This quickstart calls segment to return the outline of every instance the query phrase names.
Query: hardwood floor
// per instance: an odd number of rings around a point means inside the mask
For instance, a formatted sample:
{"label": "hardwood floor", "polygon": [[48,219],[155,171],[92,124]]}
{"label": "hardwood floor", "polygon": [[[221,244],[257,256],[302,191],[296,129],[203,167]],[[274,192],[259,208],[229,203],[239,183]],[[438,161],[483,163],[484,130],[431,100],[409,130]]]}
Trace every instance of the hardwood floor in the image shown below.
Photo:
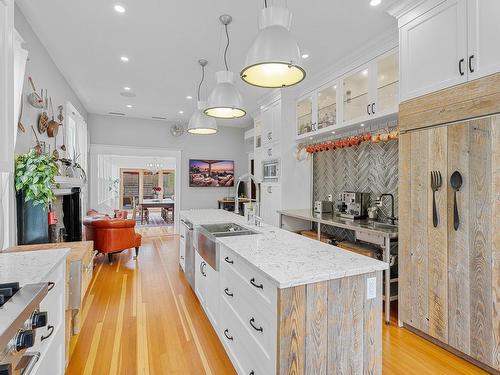
{"label": "hardwood floor", "polygon": [[[139,257],[133,260],[133,250],[126,251],[116,256],[114,264],[109,265],[103,256],[98,258],[94,277],[88,293],[82,318],[82,327],[80,335],[72,341],[70,348],[72,355],[66,374],[72,375],[103,374],[184,374],[230,375],[235,372],[223,348],[183,274],[178,268],[178,236],[164,236],[162,231],[157,232],[147,231]],[[395,320],[383,330],[383,374],[423,375],[428,374],[486,374],[482,370],[408,331],[397,327]]]}

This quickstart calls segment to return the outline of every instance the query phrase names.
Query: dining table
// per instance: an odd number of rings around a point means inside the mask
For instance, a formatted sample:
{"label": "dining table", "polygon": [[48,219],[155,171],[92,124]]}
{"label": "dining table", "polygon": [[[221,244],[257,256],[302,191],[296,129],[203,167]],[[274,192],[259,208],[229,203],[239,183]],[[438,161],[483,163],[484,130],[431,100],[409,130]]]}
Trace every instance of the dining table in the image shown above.
{"label": "dining table", "polygon": [[[140,212],[141,210],[141,225],[144,224],[144,213],[145,209],[154,208],[159,208],[172,209],[172,213],[173,215],[175,201],[171,198],[167,198],[159,199],[151,198],[153,199],[144,199],[142,200]],[[174,217],[172,215],[172,221]]]}

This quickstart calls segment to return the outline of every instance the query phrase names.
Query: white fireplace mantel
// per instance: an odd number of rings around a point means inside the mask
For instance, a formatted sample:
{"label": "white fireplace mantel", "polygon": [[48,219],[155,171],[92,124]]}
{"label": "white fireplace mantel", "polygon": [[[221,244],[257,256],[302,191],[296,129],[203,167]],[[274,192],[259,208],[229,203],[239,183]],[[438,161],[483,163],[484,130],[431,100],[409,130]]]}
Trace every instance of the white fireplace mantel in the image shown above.
{"label": "white fireplace mantel", "polygon": [[55,181],[58,186],[53,188],[53,191],[55,195],[64,195],[71,194],[71,189],[75,187],[83,187],[85,183],[83,179],[59,176],[55,176]]}

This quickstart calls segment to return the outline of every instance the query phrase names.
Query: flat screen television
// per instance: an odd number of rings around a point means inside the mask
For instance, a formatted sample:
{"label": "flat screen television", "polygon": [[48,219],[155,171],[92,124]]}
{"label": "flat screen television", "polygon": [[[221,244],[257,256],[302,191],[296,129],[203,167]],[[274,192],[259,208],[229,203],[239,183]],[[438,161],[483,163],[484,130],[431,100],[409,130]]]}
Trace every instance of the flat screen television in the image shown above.
{"label": "flat screen television", "polygon": [[190,159],[189,162],[189,187],[234,187],[234,160],[212,160]]}

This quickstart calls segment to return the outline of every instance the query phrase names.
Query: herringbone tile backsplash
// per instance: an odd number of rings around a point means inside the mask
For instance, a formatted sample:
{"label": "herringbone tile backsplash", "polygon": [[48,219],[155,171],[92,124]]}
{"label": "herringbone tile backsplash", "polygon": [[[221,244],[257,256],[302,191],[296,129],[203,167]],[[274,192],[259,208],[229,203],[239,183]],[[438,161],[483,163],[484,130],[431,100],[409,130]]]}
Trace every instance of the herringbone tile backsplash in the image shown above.
{"label": "herringbone tile backsplash", "polygon": [[[381,193],[392,193],[395,198],[395,212],[397,216],[398,198],[397,190],[398,186],[398,140],[376,143],[364,142],[360,145],[346,148],[321,152],[314,155],[313,179],[313,200],[326,200],[328,195],[332,194],[335,200],[341,191],[356,191],[369,193],[373,202]],[[390,215],[390,206],[388,198],[384,198],[384,204],[379,215],[379,219],[383,220]],[[352,241],[352,234],[339,230],[334,230],[329,227],[328,232],[338,238],[344,238]]]}

